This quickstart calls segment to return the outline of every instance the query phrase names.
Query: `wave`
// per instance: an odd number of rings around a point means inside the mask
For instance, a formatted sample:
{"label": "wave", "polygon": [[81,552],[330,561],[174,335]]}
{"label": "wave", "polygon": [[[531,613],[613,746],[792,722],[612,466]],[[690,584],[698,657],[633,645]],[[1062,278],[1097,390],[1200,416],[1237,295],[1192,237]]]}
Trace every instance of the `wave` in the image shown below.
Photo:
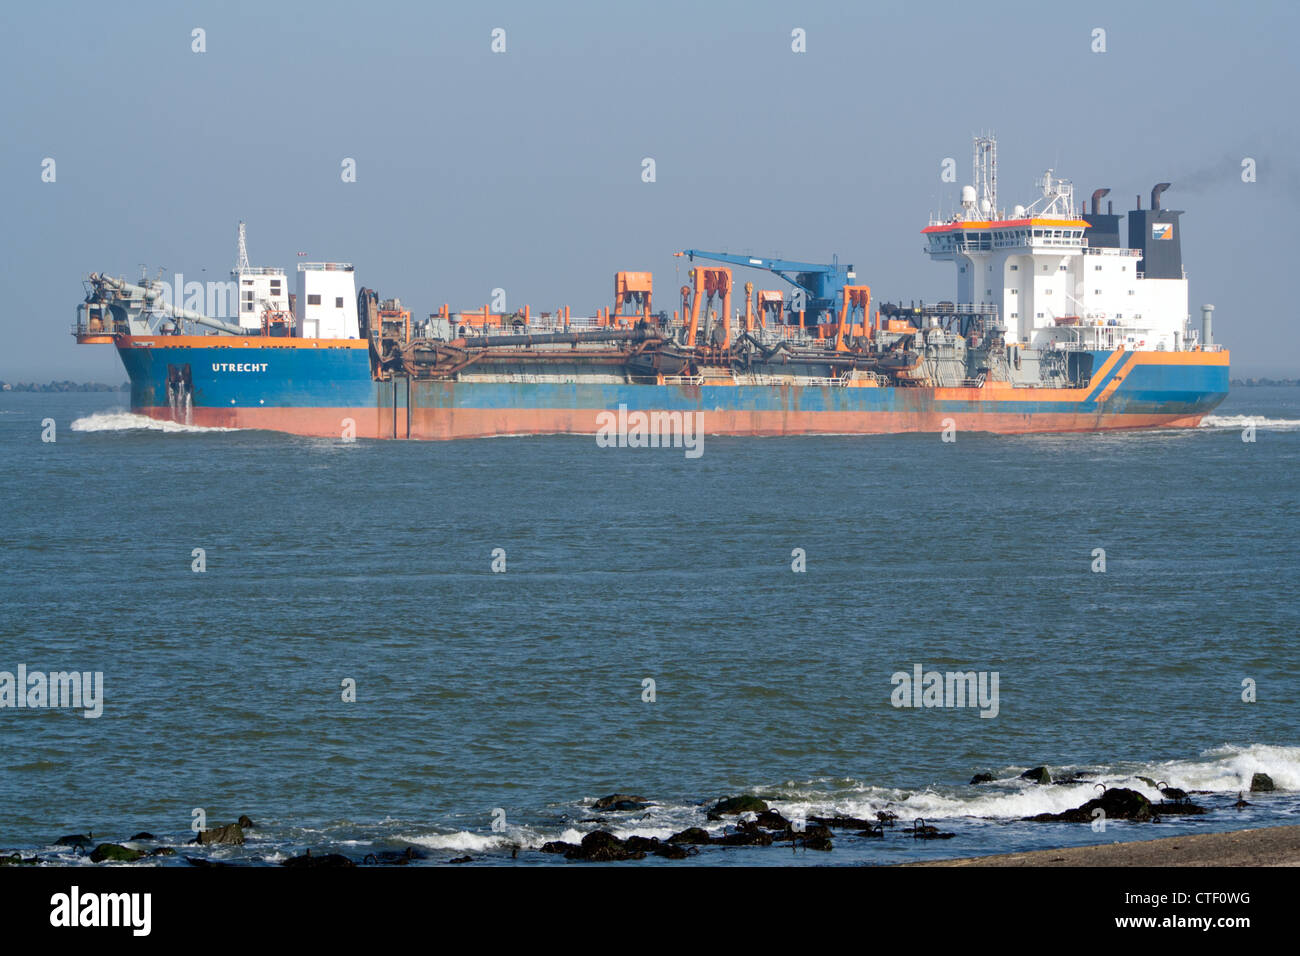
{"label": "wave", "polygon": [[512,839],[504,833],[490,835],[468,831],[402,836],[398,838],[409,843],[429,849],[482,852],[505,849],[515,845],[531,846],[535,842],[539,847],[542,841]]}
{"label": "wave", "polygon": [[1225,416],[1217,415],[1207,415],[1201,421],[1199,427],[1206,428],[1241,429],[1253,424],[1257,429],[1263,429],[1281,431],[1300,429],[1300,419],[1277,419],[1258,416],[1238,415]]}
{"label": "wave", "polygon": [[1225,745],[1204,752],[1194,759],[1132,764],[1049,768],[1053,776],[1077,774],[1084,778],[1068,783],[1041,785],[1019,778],[1025,767],[1003,768],[989,784],[935,787],[911,791],[862,786],[838,796],[808,791],[790,794],[790,799],[771,798],[776,808],[813,815],[828,815],[834,811],[867,818],[886,807],[904,819],[920,816],[928,820],[961,817],[1008,821],[1047,812],[1058,813],[1078,806],[1097,795],[1096,786],[1132,788],[1156,803],[1164,798],[1150,780],[1191,791],[1231,796],[1249,790],[1254,773],[1268,773],[1279,791],[1300,791],[1300,748],[1257,744],[1244,747]]}
{"label": "wave", "polygon": [[167,433],[210,433],[238,431],[239,429],[227,427],[207,427],[154,419],[143,415],[122,411],[97,413],[74,420],[70,426],[73,431],[84,432],[145,431],[155,431]]}

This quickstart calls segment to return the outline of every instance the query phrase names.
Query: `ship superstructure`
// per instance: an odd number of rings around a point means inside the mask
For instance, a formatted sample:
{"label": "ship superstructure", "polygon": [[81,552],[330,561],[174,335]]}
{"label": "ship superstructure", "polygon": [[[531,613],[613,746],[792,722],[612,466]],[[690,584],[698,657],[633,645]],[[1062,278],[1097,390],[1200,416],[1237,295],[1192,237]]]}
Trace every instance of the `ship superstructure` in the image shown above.
{"label": "ship superstructure", "polygon": [[1159,183],[1151,191],[1151,209],[1142,210],[1140,196],[1129,216],[1128,242],[1121,245],[1120,220],[1111,203],[1102,214],[1099,201],[1111,191],[1106,187],[1093,192],[1091,211],[1075,208],[1072,184],[1047,169],[1039,183],[1042,195],[1028,207],[1016,205],[1009,214],[996,208],[996,187],[989,188],[987,166],[976,163],[976,186],[963,187],[961,212],[945,220],[933,221],[924,231],[932,259],[956,264],[958,301],[976,311],[998,317],[1006,343],[1039,350],[1068,347],[1101,350],[1119,348],[1179,351],[1196,347],[1197,333],[1189,328],[1188,287],[1181,256],[1180,211],[1161,208],[1161,196],[1171,184]]}
{"label": "ship superstructure", "polygon": [[[975,143],[973,184],[962,188],[960,210],[923,228],[929,256],[956,267],[955,300],[916,304],[873,303],[872,290],[848,267],[687,250],[693,264],[671,310],[654,309],[654,278],[649,272],[619,272],[611,305],[578,317],[567,307],[542,312],[438,311],[416,322],[399,301],[356,287],[351,263],[299,263],[294,294],[283,271],[249,265],[243,223],[228,298],[237,309],[233,320],[205,314],[201,295],[142,277],[138,284],[93,273],[74,331],[80,342],[113,342],[131,376],[133,409],[162,417],[184,414],[189,421],[336,436],[348,421],[358,437],[447,438],[542,432],[595,433],[601,413],[614,409],[702,413],[705,431],[722,434],[866,433],[960,428],[993,432],[1070,431],[1196,424],[1227,392],[1228,355],[1189,326],[1187,280],[1182,267],[1179,211],[1160,207],[1167,182],[1154,187],[1150,208],[1130,211],[1127,244],[1121,244],[1120,216],[1098,209],[1108,189],[1094,192],[1091,211],[1075,207],[1072,185],[1048,169],[1030,206],[998,207],[995,140],[980,136]],[[793,290],[737,287],[731,265],[748,266],[783,279]]]}

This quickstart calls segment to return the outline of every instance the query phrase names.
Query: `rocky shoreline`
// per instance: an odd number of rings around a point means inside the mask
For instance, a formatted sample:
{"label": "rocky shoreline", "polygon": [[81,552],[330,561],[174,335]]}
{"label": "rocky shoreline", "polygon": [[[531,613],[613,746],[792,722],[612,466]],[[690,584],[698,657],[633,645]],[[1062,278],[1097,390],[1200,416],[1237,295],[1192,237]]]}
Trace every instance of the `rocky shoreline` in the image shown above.
{"label": "rocky shoreline", "polygon": [[[591,802],[587,817],[573,822],[596,825],[576,842],[553,840],[539,845],[508,844],[478,853],[479,857],[519,859],[520,853],[573,862],[611,863],[658,857],[675,862],[697,856],[707,848],[777,847],[830,854],[837,842],[867,840],[947,841],[958,837],[914,815],[904,820],[908,808],[890,803],[868,819],[843,814],[817,815],[784,814],[753,793],[726,797],[699,805],[707,820],[722,827],[688,826],[665,837],[616,834],[637,828],[640,814],[657,806],[655,799],[619,791]],[[167,856],[197,867],[272,865],[309,868],[400,865],[422,862],[457,864],[476,861],[467,853],[449,859],[414,844],[357,855],[320,848],[281,859],[222,859],[203,854],[203,849],[245,845],[246,833],[257,826],[246,814],[233,823],[201,830],[187,843],[169,843],[143,831],[121,841],[98,840],[91,834],[70,834],[50,841],[58,852],[26,856],[21,851],[0,851],[0,866],[69,865],[68,854],[93,863],[159,865]],[[1096,794],[1078,806],[1056,813],[1042,813],[1021,818],[1021,822],[1087,824],[1104,834],[1097,821],[1120,821],[1136,824],[1241,810],[1252,805],[1241,792],[1233,803],[1222,793],[1187,791],[1150,778],[1135,778],[1159,793],[1161,800],[1150,799],[1134,789],[1093,784]],[[1075,772],[1055,776],[1042,765],[1019,774],[1030,788],[1086,784],[1091,774]],[[1006,856],[1054,865],[1058,859],[1076,859],[1078,850],[1044,850]],[[982,863],[1002,854],[931,862],[923,865],[1038,865],[1034,863]],[[1252,793],[1270,793],[1276,788],[1268,774],[1255,773],[1249,786]],[[992,773],[978,773],[968,785],[978,789],[995,782]],[[1107,846],[1086,847],[1090,860],[1108,859]],[[267,843],[267,850],[276,857],[275,843]]]}

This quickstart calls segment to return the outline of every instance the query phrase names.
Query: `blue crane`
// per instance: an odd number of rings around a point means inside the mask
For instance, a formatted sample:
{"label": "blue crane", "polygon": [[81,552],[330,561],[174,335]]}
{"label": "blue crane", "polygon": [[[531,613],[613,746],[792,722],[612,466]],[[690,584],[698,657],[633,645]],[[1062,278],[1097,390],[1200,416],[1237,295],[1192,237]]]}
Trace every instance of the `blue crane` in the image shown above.
{"label": "blue crane", "polygon": [[686,255],[692,260],[698,258],[771,271],[804,293],[806,314],[813,325],[837,313],[843,287],[856,277],[853,265],[840,266],[836,255],[830,265],[687,249],[677,255]]}

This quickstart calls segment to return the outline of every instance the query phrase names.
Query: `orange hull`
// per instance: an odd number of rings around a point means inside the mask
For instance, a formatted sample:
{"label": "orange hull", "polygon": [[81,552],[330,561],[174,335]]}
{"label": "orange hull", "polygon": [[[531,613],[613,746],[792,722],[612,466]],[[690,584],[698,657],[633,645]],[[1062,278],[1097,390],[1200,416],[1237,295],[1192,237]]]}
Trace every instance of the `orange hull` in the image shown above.
{"label": "orange hull", "polygon": [[[412,409],[408,435],[406,410],[398,408],[395,422],[392,408],[312,408],[194,408],[186,422],[199,426],[273,430],[314,437],[339,438],[350,432],[351,437],[373,439],[407,438],[425,440],[446,440],[514,435],[572,434],[595,435],[600,429],[598,417],[604,410],[578,409]],[[920,433],[941,433],[951,423],[957,431],[1009,434],[1090,432],[1102,430],[1197,427],[1203,415],[1151,414],[1024,413],[874,412],[713,410],[701,412],[705,435],[764,436]],[[155,407],[138,410],[158,420],[174,420],[170,409]]]}

